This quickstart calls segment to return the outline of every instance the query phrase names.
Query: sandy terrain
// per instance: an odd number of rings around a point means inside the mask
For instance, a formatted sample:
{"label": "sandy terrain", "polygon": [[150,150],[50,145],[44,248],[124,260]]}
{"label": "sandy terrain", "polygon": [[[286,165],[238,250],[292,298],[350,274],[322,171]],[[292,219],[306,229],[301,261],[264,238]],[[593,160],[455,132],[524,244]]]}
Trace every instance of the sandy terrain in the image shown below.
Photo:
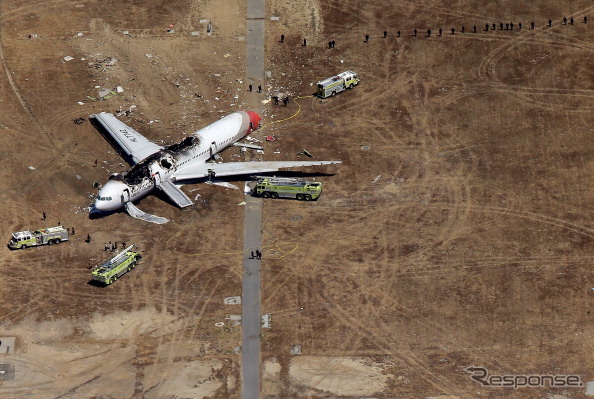
{"label": "sandy terrain", "polygon": [[[577,374],[584,383],[592,379],[594,276],[592,272],[594,145],[591,139],[594,118],[593,21],[582,25],[583,14],[594,18],[590,2],[423,2],[292,1],[267,1],[267,13],[280,21],[267,21],[265,93],[289,93],[294,100],[287,108],[262,104],[265,127],[254,136],[274,135],[278,141],[265,144],[265,156],[247,155],[268,160],[300,159],[304,147],[317,159],[342,159],[343,165],[310,170],[325,184],[323,196],[315,203],[268,199],[264,205],[262,312],[272,314],[272,328],[262,331],[262,398],[582,398],[584,388],[523,388],[515,390],[477,385],[463,369],[472,365],[486,367],[491,374]],[[139,202],[141,209],[173,220],[166,225],[150,225],[121,213],[90,221],[85,209],[110,174],[128,167],[88,121],[76,125],[72,120],[102,111],[133,110],[123,121],[158,143],[171,143],[230,112],[258,104],[245,90],[245,1],[158,1],[149,7],[138,1],[10,1],[1,2],[0,147],[0,225],[7,241],[11,232],[60,224],[77,229],[68,244],[3,253],[0,259],[0,336],[16,336],[15,354],[0,355],[0,362],[15,365],[15,379],[0,382],[1,398],[240,398],[240,329],[224,317],[241,311],[240,305],[224,305],[223,297],[241,295],[242,191],[207,185],[183,187],[197,205],[181,211],[155,195]],[[136,243],[144,257],[139,267],[106,289],[91,285],[88,267],[106,258],[105,241]],[[316,81],[348,68],[360,73],[361,86],[324,101],[310,97]],[[485,24],[515,21],[515,31],[483,31]],[[100,89],[122,86],[125,91],[104,101],[96,100]],[[243,159],[233,148],[222,155],[226,161]],[[560,26],[563,16],[575,16],[575,25]],[[212,20],[214,31],[210,36],[200,19]],[[293,345],[301,345],[302,355],[289,354]],[[336,40],[336,49],[327,50],[329,40]]]}

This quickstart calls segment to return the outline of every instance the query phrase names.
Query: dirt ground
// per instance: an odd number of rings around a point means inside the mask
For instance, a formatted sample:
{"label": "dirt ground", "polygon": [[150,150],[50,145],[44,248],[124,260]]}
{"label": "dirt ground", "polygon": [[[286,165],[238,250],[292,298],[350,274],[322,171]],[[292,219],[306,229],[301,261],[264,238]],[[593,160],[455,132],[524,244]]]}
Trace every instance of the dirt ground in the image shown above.
{"label": "dirt ground", "polygon": [[[0,398],[240,398],[240,329],[224,317],[241,312],[240,305],[224,305],[223,297],[241,295],[243,190],[205,185],[183,187],[197,205],[181,211],[154,195],[137,204],[142,210],[172,219],[165,225],[148,224],[120,213],[91,221],[86,213],[100,182],[128,167],[89,122],[72,122],[98,112],[133,111],[122,120],[156,142],[169,144],[235,110],[261,106],[264,127],[254,136],[276,136],[255,159],[290,160],[305,148],[317,159],[342,159],[343,165],[307,170],[324,183],[324,194],[314,203],[267,199],[264,205],[262,311],[272,315],[272,328],[262,330],[262,398],[585,398],[585,387],[503,388],[478,385],[464,368],[483,366],[493,375],[579,375],[583,384],[594,379],[593,361],[594,213],[589,206],[594,193],[594,141],[593,20],[582,24],[584,14],[594,19],[594,7],[587,0],[518,2],[422,1],[267,1],[267,14],[280,20],[266,22],[266,71],[271,71],[260,97],[248,94],[245,79],[245,1],[184,0],[150,2],[85,0],[77,2],[9,0],[0,3],[0,46],[3,70],[0,74],[0,225],[7,242],[11,232],[60,224],[77,229],[69,244],[18,251],[3,250],[0,260],[0,337],[16,337],[15,353],[0,355],[0,362],[15,366],[15,379],[0,382]],[[91,285],[89,267],[108,257],[102,248],[107,241],[136,243],[144,258],[139,267],[108,288]],[[324,101],[311,97],[317,81],[348,68],[360,74],[361,86]],[[287,108],[256,102],[278,92],[290,94],[293,100]],[[125,92],[97,101],[99,90],[122,86]],[[222,154],[226,161],[243,159],[235,148]],[[516,23],[513,31],[498,30],[504,21]],[[202,19],[212,20],[214,31],[210,36]],[[563,16],[576,18],[573,25],[561,25]]]}

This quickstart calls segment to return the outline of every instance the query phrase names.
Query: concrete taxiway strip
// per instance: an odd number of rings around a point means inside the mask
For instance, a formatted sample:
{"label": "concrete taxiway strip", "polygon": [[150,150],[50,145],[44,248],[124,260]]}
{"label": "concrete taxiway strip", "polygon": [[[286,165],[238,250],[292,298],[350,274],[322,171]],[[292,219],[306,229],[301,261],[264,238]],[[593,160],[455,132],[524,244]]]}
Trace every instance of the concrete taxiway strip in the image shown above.
{"label": "concrete taxiway strip", "polygon": [[[260,289],[261,285],[260,266],[262,262],[258,259],[250,259],[252,251],[261,250],[262,220],[262,200],[246,194],[246,200],[244,219],[244,247],[242,293],[242,348],[241,355],[242,375],[241,379],[242,393],[242,399],[258,399],[260,395],[260,339],[261,317],[260,309],[261,297]],[[246,81],[256,87],[260,85],[264,86],[264,48],[265,26],[265,0],[248,0],[247,5],[246,68]],[[253,92],[248,100],[255,107],[251,109],[261,114],[261,105],[258,100],[261,95]]]}
{"label": "concrete taxiway strip", "polygon": [[258,399],[260,392],[260,332],[261,322],[260,307],[261,301],[260,296],[261,278],[260,274],[261,260],[256,258],[251,259],[252,250],[256,254],[256,249],[261,251],[262,226],[262,207],[263,201],[246,194],[246,201],[244,217],[244,245],[243,268],[242,297],[242,399]]}

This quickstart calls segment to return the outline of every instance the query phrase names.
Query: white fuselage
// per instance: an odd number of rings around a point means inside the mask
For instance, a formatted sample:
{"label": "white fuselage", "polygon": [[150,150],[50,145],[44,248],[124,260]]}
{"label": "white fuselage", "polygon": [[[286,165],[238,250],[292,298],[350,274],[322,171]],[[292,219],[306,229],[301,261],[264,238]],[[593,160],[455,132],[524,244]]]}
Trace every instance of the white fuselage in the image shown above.
{"label": "white fuselage", "polygon": [[137,201],[150,193],[160,182],[169,180],[177,171],[193,165],[205,163],[216,154],[244,137],[257,127],[258,120],[246,125],[244,111],[240,111],[229,115],[200,130],[193,134],[194,143],[176,148],[169,147],[158,152],[141,161],[124,174],[115,176],[102,187],[95,202],[94,207],[96,211],[113,211],[124,207],[125,203]]}

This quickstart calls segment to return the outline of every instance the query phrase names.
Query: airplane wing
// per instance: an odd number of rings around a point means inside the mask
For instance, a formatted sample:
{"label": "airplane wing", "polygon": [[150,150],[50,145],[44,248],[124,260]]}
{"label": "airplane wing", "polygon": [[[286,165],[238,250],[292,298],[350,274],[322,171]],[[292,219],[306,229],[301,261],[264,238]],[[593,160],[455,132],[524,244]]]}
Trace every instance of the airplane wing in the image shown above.
{"label": "airplane wing", "polygon": [[168,181],[161,181],[157,186],[160,190],[170,198],[175,204],[181,208],[187,207],[192,205],[193,203],[190,199],[179,187],[175,186],[172,182]]}
{"label": "airplane wing", "polygon": [[338,164],[342,161],[264,161],[260,162],[233,162],[217,164],[211,163],[192,165],[179,170],[173,175],[172,180],[176,181],[196,179],[207,177],[211,174],[218,177],[227,176],[252,174],[277,171],[280,169],[320,165]]}
{"label": "airplane wing", "polygon": [[89,116],[102,128],[102,134],[104,134],[111,141],[115,148],[123,153],[129,162],[133,165],[139,162],[162,149],[163,147],[156,144],[150,141],[135,130],[117,119],[113,114],[103,112]]}

